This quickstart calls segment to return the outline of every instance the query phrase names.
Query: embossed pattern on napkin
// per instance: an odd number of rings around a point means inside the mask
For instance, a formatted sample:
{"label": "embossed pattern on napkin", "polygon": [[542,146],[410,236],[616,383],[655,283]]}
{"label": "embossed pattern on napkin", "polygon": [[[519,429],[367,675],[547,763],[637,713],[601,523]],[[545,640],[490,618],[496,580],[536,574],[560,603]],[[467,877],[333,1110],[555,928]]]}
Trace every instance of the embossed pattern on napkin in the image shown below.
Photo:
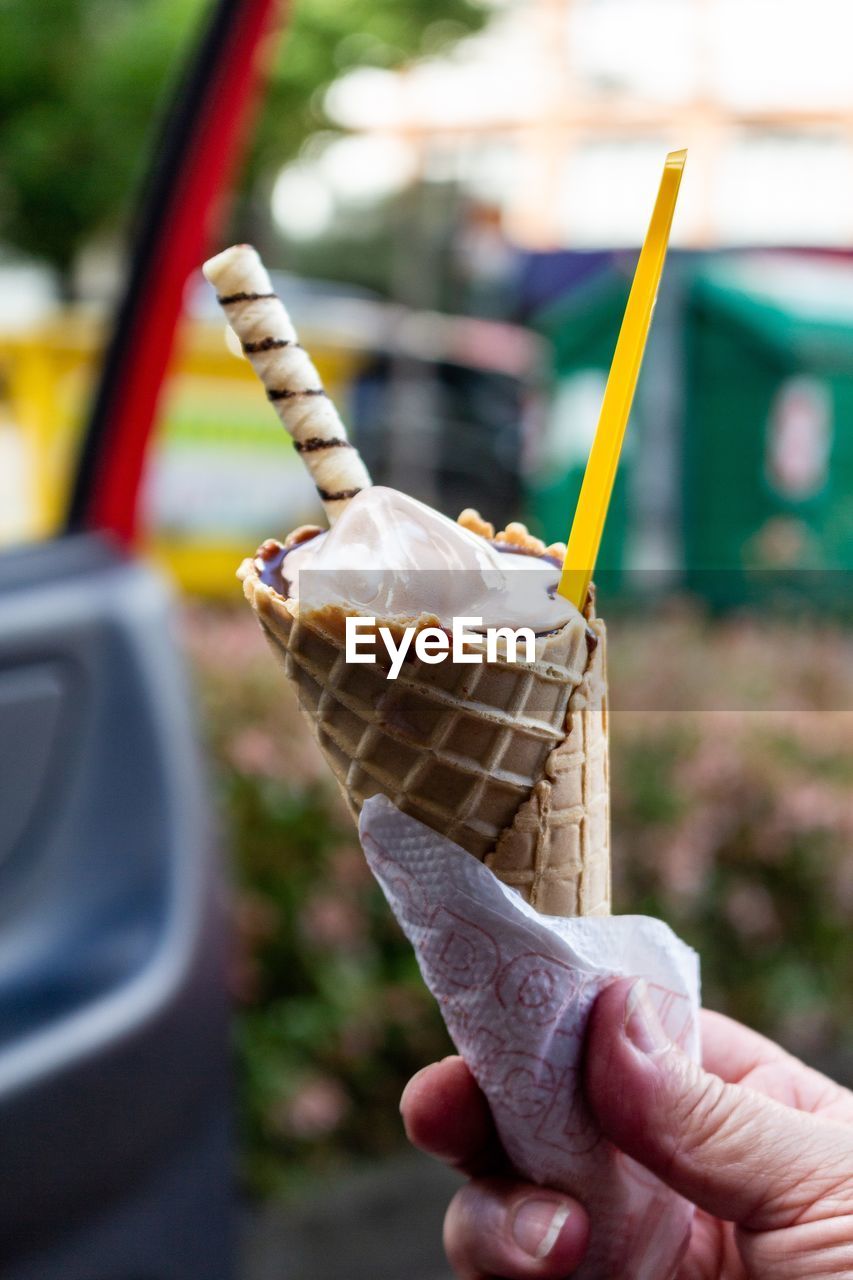
{"label": "embossed pattern on napkin", "polygon": [[366,802],[359,827],[365,853],[391,907],[415,949],[424,979],[438,1002],[452,1038],[487,1096],[502,1142],[519,1173],[536,1182],[556,1187],[576,1196],[589,1210],[592,1225],[591,1248],[575,1280],[669,1280],[689,1239],[693,1208],[603,1138],[585,1102],[581,1082],[581,1052],[588,1014],[600,989],[617,976],[645,977],[668,1034],[691,1056],[698,1057],[698,958],[662,922],[645,917],[559,918],[540,916],[474,858],[378,796]]}

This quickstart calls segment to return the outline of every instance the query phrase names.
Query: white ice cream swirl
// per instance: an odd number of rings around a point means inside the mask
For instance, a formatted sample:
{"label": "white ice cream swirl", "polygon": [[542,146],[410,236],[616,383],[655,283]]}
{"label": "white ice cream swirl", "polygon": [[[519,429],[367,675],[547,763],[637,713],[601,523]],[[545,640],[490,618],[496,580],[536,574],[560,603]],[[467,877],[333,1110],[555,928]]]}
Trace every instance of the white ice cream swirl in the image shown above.
{"label": "white ice cream swirl", "polygon": [[539,633],[555,630],[577,616],[575,608],[556,593],[559,567],[549,559],[502,549],[414,499],[387,487],[373,486],[356,495],[331,529],[289,550],[280,568],[284,593],[312,604],[338,604],[378,618],[416,618],[424,613],[437,616],[443,625],[451,627],[454,617],[482,617],[483,626],[531,627]]}

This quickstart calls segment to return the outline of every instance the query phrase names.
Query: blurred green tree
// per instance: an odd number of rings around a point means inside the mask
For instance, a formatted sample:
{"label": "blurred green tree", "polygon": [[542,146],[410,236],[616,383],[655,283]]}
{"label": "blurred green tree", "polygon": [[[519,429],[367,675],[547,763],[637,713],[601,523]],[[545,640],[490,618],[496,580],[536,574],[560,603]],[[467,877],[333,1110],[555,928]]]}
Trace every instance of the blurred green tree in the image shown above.
{"label": "blurred green tree", "polygon": [[[193,32],[207,8],[207,0],[0,0],[0,240],[52,265],[67,289],[76,255],[95,236],[116,230],[145,166],[154,123]],[[296,0],[272,77],[245,178],[251,188],[296,153],[307,135],[325,125],[321,93],[337,76],[358,65],[394,67],[416,56],[438,52],[483,23],[488,13],[476,0],[366,0]]]}

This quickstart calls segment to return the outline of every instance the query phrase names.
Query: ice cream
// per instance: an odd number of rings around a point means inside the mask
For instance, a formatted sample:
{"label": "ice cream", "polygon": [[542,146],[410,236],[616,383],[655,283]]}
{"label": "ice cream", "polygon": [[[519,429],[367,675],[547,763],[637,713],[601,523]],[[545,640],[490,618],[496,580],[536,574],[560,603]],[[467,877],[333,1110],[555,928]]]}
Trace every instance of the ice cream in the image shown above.
{"label": "ice cream", "polygon": [[[467,614],[481,618],[484,626],[530,627],[539,634],[555,631],[579,614],[575,608],[555,593],[560,562],[552,557],[486,539],[410,497],[389,488],[378,486],[366,489],[351,501],[332,529],[287,547],[268,543],[257,567],[261,580],[286,598],[308,600],[317,605],[317,591],[322,590],[323,603],[336,604],[381,618],[416,618],[424,613],[436,617],[443,626],[450,626],[454,617]],[[301,594],[300,577],[307,569],[309,580]]]}
{"label": "ice cream", "polygon": [[[240,568],[244,591],[353,813],[370,866],[411,941],[455,1043],[488,1101],[501,1143],[520,1176],[584,1200],[591,1219],[589,1246],[579,1276],[671,1276],[688,1238],[692,1208],[604,1140],[578,1086],[586,1022],[597,992],[615,976],[644,976],[671,1037],[697,1053],[698,978],[694,956],[676,956],[661,922],[627,917],[595,921],[564,918],[610,914],[609,795],[604,626],[595,615],[590,579],[662,260],[638,275],[646,316],[629,306],[611,381],[569,540],[571,549],[545,546],[518,523],[497,531],[469,509],[454,523],[402,494],[372,486],[295,335],[254,252],[239,245],[206,266],[237,335],[315,479],[331,528],[302,527],[280,542],[268,540]],[[387,657],[353,654],[348,638],[363,627],[386,639]],[[656,205],[651,248],[665,247],[668,224]],[[454,641],[461,614],[481,627],[458,650]],[[509,645],[513,626],[527,632],[523,661]],[[489,647],[489,629],[508,632],[506,648]],[[398,634],[417,637],[413,648],[391,650]]]}
{"label": "ice cream", "polygon": [[[204,266],[241,343],[313,476],[329,517],[331,530],[299,529],[281,543],[269,539],[240,568],[245,593],[356,819],[366,798],[378,794],[481,860],[540,912],[556,915],[605,914],[610,910],[609,807],[604,629],[588,601],[584,615],[556,594],[563,548],[547,548],[517,523],[498,532],[470,510],[455,523],[403,494],[370,485],[370,478],[332,408],[256,253],[239,245]],[[496,627],[531,629],[534,650],[519,661],[497,649],[473,666],[455,656],[436,663],[411,652],[390,680],[383,661],[354,662],[348,657],[345,636],[349,620],[367,617],[378,631],[392,632],[407,623],[439,633],[462,614]]]}

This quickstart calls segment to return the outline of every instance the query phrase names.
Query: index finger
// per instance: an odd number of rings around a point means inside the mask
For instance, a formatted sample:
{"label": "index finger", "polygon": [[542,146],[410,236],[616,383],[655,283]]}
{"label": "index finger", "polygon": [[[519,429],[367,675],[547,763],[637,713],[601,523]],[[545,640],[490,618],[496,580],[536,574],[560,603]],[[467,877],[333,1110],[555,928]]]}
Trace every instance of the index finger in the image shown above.
{"label": "index finger", "polygon": [[798,1110],[826,1116],[853,1125],[853,1093],[800,1061],[770,1040],[722,1014],[703,1010],[701,1016],[703,1066],[728,1083],[742,1084]]}
{"label": "index finger", "polygon": [[772,1064],[795,1062],[782,1048],[763,1036],[725,1015],[702,1008],[700,1015],[701,1019],[702,1061],[704,1068],[729,1083],[740,1084],[754,1069]]}

